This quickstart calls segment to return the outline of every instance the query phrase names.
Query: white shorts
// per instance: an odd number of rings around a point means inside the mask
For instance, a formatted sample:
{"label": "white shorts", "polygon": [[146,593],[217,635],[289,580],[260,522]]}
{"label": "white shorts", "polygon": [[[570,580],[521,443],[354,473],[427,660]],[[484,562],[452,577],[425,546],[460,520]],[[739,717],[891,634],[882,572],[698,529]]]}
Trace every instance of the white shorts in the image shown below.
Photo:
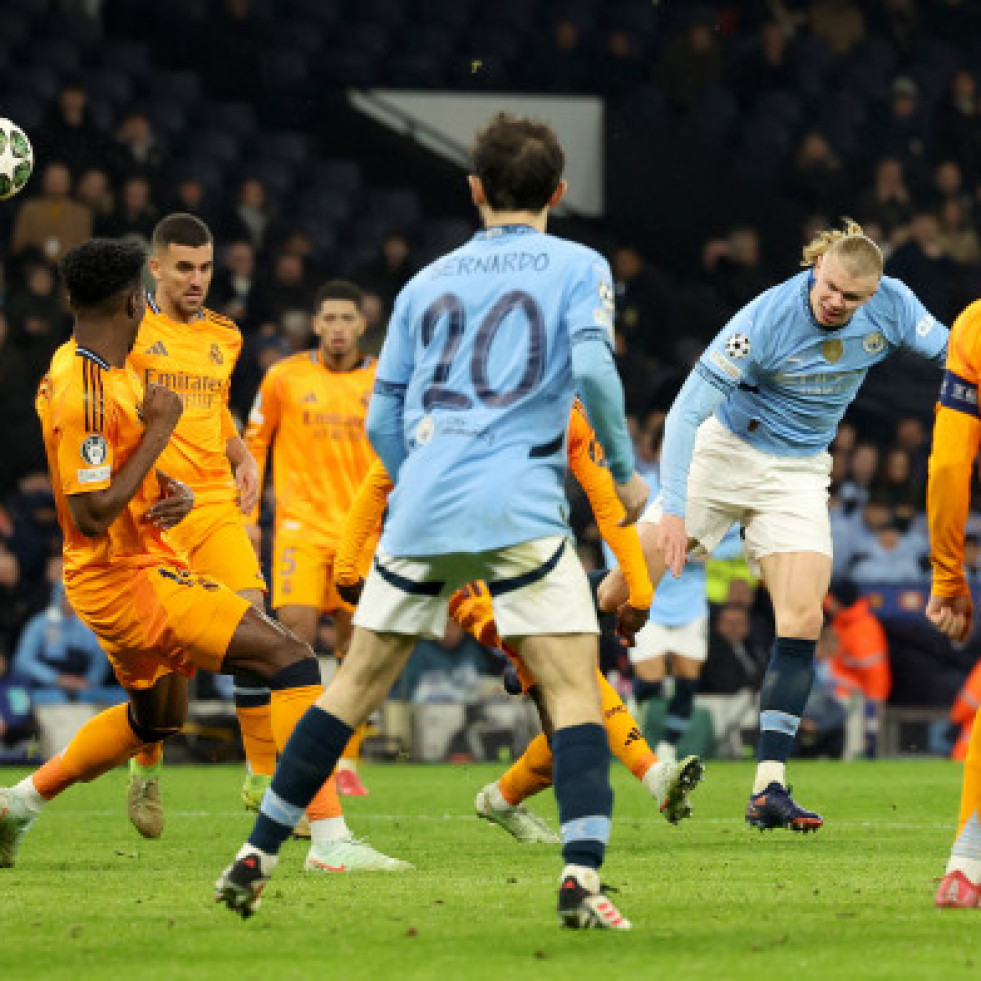
{"label": "white shorts", "polygon": [[[788,552],[815,552],[832,557],[832,542],[828,502],[831,468],[831,455],[824,451],[807,457],[779,457],[757,449],[730,432],[713,415],[698,430],[689,476],[686,521],[687,535],[697,543],[689,554],[705,556],[714,550],[734,522],[742,524],[750,570],[758,578],[760,560],[767,555]],[[660,494],[639,519],[643,522],[657,524],[662,515]]]}
{"label": "white shorts", "polygon": [[708,650],[709,622],[708,617],[701,617],[686,624],[670,626],[650,621],[636,634],[634,646],[629,649],[629,657],[632,664],[669,654],[676,654],[696,661],[705,662]]}
{"label": "white shorts", "polygon": [[421,557],[391,557],[378,548],[352,623],[376,631],[440,639],[445,634],[449,597],[459,588],[475,580],[484,580],[490,590],[499,634],[503,639],[532,635],[597,634],[599,629],[588,581],[571,541],[561,536],[552,536],[482,553],[461,553]]}

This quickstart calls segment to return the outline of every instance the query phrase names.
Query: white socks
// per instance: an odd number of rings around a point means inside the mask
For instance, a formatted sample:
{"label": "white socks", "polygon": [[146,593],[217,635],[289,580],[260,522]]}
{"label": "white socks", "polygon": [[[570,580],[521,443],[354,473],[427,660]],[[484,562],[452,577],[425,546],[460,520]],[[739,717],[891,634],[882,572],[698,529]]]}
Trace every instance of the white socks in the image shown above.
{"label": "white socks", "polygon": [[766,789],[769,784],[775,782],[786,787],[786,763],[774,760],[763,760],[758,763],[752,794],[756,795]]}

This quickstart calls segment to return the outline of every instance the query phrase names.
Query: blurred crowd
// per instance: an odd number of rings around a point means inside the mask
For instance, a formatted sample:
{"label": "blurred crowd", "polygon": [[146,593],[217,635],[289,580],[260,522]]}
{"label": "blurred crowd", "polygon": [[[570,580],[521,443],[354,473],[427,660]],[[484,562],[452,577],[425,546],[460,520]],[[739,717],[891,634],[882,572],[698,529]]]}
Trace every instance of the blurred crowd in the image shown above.
{"label": "blurred crowd", "polygon": [[[617,291],[616,344],[639,459],[653,465],[650,440],[684,377],[704,345],[740,306],[796,269],[801,243],[845,213],[859,220],[887,255],[886,273],[904,279],[939,318],[949,324],[965,304],[981,295],[981,96],[977,55],[981,49],[981,9],[967,0],[773,0],[670,6],[636,15],[629,4],[570,3],[559,13],[538,1],[507,7],[528,9],[546,25],[535,63],[509,72],[487,57],[487,73],[501,88],[593,93],[607,98],[610,220],[578,228],[610,257]],[[242,420],[267,366],[310,343],[309,308],[316,285],[341,271],[368,293],[368,351],[378,350],[395,293],[430,255],[416,231],[390,221],[370,249],[324,251],[261,174],[237,165],[227,187],[205,179],[187,164],[194,142],[177,142],[138,99],[112,116],[93,112],[85,72],[63,79],[31,132],[38,168],[24,193],[0,207],[0,407],[10,432],[0,473],[0,654],[12,659],[30,618],[58,607],[52,564],[60,545],[33,403],[34,391],[52,353],[70,332],[70,320],[54,268],[60,256],[92,234],[148,238],[158,218],[174,210],[192,211],[208,221],[217,240],[216,270],[208,305],[239,323],[246,341],[232,389],[232,409]],[[908,375],[910,404],[899,413],[873,379],[833,446],[834,587],[854,603],[884,584],[925,590],[929,583],[923,510],[931,407],[938,378]],[[732,690],[759,682],[773,629],[767,602],[743,569],[724,574],[715,587],[707,690]],[[891,623],[882,609],[892,651],[895,699],[949,704],[976,657],[976,646],[955,651],[905,616]],[[696,159],[717,178],[699,185],[704,210],[695,216],[656,213],[631,224],[617,201],[640,189],[615,179],[625,167],[654,168],[670,154],[680,188],[687,177],[676,161]],[[599,563],[598,534],[579,492],[570,487],[575,528],[586,565]],[[68,3],[86,17],[114,16],[117,35],[132,4]],[[970,576],[981,585],[981,498],[969,532]],[[203,80],[205,98],[233,98],[225,71]],[[222,5],[245,33],[256,6],[240,0]],[[608,666],[625,666],[615,647],[608,650]],[[456,650],[463,641],[449,636],[441,650]],[[466,85],[485,86],[488,78],[474,73]],[[659,234],[661,220],[678,234]]]}

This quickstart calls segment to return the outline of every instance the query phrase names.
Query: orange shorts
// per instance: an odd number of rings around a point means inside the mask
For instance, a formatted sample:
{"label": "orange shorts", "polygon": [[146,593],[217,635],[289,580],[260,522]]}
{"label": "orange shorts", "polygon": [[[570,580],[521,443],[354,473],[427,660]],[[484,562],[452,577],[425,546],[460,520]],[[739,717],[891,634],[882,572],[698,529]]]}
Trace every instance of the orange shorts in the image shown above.
{"label": "orange shorts", "polygon": [[186,556],[190,568],[216,580],[236,593],[248,589],[266,591],[266,585],[260,570],[259,560],[246,532],[243,517],[236,505],[224,502],[194,506],[188,515],[168,533],[168,540]]}
{"label": "orange shorts", "polygon": [[191,677],[197,667],[218,673],[231,640],[250,603],[219,583],[176,564],[162,564],[143,568],[120,570],[119,574],[95,580],[65,582],[67,598],[82,620],[96,633],[121,685],[127,689],[147,689],[165,674],[176,672]]}
{"label": "orange shorts", "polygon": [[[335,542],[328,545],[314,543],[297,531],[283,532],[277,529],[274,539],[272,566],[272,606],[274,610],[290,605],[310,606],[327,613],[341,609],[352,611],[353,607],[343,601],[336,591],[333,579],[333,569],[337,546]],[[360,574],[367,576],[373,551],[366,548]]]}

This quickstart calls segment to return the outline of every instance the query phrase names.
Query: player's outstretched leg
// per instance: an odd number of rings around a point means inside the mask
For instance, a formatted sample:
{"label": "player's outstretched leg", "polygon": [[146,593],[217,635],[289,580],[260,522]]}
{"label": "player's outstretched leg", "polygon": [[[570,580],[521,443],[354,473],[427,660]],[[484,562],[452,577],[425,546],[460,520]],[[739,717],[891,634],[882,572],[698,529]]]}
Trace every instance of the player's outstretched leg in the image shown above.
{"label": "player's outstretched leg", "polygon": [[488,784],[477,793],[474,806],[477,816],[501,827],[521,843],[559,843],[561,839],[543,819],[526,808],[522,801],[552,785],[552,754],[545,734],[541,733],[531,741],[522,755],[498,781]]}
{"label": "player's outstretched leg", "polygon": [[78,782],[89,782],[127,760],[143,745],[163,738],[166,733],[149,730],[136,723],[130,704],[120,704],[105,710],[87,721],[76,733],[62,752],[54,756],[30,775],[13,787],[0,790],[0,868],[13,866],[23,837],[48,802]]}
{"label": "player's outstretched leg", "polygon": [[304,867],[306,871],[325,873],[372,872],[395,872],[411,870],[415,867],[411,863],[388,856],[377,850],[366,841],[349,834],[345,837],[323,842],[313,842],[308,853]]}
{"label": "player's outstretched leg", "polygon": [[573,929],[605,929],[630,930],[632,925],[619,911],[606,895],[597,870],[592,868],[568,864],[563,871],[559,893],[558,910],[561,926]]}

